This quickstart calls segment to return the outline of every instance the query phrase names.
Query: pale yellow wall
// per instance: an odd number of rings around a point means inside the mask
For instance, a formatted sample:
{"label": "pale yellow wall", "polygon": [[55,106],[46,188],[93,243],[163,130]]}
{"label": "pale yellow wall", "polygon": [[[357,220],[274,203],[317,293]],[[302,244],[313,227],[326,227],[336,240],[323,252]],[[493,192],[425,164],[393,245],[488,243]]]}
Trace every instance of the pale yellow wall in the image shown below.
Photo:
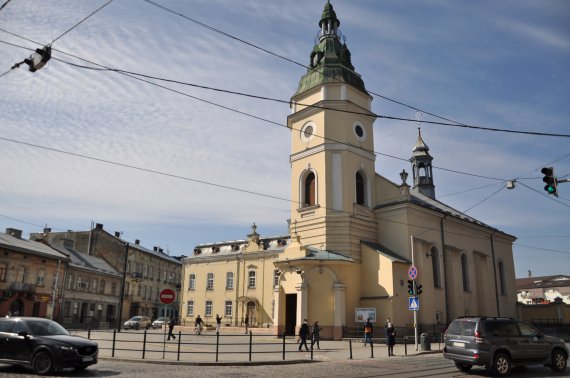
{"label": "pale yellow wall", "polygon": [[[277,258],[277,253],[253,253],[214,260],[210,259],[192,259],[192,264],[188,265],[188,259],[184,264],[183,288],[181,293],[182,299],[182,318],[187,322],[193,323],[195,317],[199,314],[208,324],[214,324],[216,314],[224,315],[225,311],[225,301],[230,300],[233,304],[233,315],[230,323],[240,325],[245,315],[245,302],[238,302],[238,297],[245,296],[257,299],[259,304],[254,315],[256,323],[260,325],[272,324],[273,312],[273,274],[275,267],[273,263]],[[256,287],[252,289],[247,287],[248,272],[251,268],[256,271]],[[226,290],[226,272],[234,272],[234,289]],[[213,300],[213,309],[211,317],[205,317],[205,300]],[[214,290],[206,290],[207,278],[208,273],[214,273]],[[189,276],[192,272],[196,275],[196,287],[195,291],[189,291]],[[189,317],[187,313],[187,301],[194,299],[194,316]],[[230,321],[224,318],[224,324]]]}

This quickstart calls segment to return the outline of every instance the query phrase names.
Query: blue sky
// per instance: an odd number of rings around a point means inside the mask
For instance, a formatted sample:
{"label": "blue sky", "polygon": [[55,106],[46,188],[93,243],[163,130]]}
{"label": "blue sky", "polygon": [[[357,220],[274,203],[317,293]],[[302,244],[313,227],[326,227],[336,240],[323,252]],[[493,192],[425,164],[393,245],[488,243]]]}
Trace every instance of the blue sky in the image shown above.
{"label": "blue sky", "polygon": [[[168,12],[144,0],[115,0],[74,28],[67,31],[107,1],[66,1],[12,0],[0,12],[0,75],[29,55],[31,50],[55,40],[52,61],[34,74],[22,66],[0,77],[0,163],[3,169],[0,190],[0,229],[15,227],[27,233],[39,231],[46,225],[56,231],[88,229],[92,220],[148,247],[160,246],[173,255],[190,254],[196,244],[246,238],[254,221],[263,237],[287,233],[290,192],[290,132],[285,126],[289,105],[211,91],[177,84],[154,81],[183,95],[113,72],[82,69],[67,63],[96,67],[76,57],[109,67],[194,84],[286,100],[294,93],[305,68],[193,23],[188,17],[296,62],[307,65],[325,0],[155,1],[188,18]],[[374,95],[373,110],[380,115],[414,119],[417,107],[425,111],[420,120],[439,121],[428,112],[466,124],[494,128],[558,134],[570,134],[570,3],[566,1],[416,1],[334,0],[333,4],[355,65],[369,91],[411,106],[407,107]],[[570,178],[570,138],[496,132],[423,124],[422,133],[433,157],[436,198],[517,238],[514,249],[516,277],[570,273],[570,183],[559,185],[560,198],[545,195],[540,168],[553,164],[559,177]],[[377,172],[397,183],[401,169],[411,170],[407,161],[416,140],[418,123],[377,119],[374,130]],[[515,190],[504,189],[506,180],[517,179]],[[267,120],[271,123],[205,102],[207,101]],[[263,193],[279,200],[243,192]],[[244,190],[236,191],[203,182]]]}

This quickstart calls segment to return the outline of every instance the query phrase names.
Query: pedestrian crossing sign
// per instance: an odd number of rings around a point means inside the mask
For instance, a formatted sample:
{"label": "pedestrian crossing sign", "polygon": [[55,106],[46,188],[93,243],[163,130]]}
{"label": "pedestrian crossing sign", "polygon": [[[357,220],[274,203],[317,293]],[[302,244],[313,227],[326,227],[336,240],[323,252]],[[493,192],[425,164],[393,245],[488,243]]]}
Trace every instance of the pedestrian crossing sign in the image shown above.
{"label": "pedestrian crossing sign", "polygon": [[419,309],[419,298],[415,297],[410,297],[409,300],[409,310],[412,311],[418,311]]}

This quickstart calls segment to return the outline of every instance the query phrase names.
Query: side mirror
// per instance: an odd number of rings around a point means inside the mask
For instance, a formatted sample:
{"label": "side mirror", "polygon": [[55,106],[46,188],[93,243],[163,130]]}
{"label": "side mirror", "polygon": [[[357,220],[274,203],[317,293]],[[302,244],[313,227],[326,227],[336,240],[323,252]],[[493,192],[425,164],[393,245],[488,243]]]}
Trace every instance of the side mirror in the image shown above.
{"label": "side mirror", "polygon": [[27,338],[28,336],[28,335],[27,331],[19,331],[18,334],[18,336],[23,336],[21,337]]}
{"label": "side mirror", "polygon": [[543,331],[538,331],[538,338],[543,338],[544,336],[544,335]]}

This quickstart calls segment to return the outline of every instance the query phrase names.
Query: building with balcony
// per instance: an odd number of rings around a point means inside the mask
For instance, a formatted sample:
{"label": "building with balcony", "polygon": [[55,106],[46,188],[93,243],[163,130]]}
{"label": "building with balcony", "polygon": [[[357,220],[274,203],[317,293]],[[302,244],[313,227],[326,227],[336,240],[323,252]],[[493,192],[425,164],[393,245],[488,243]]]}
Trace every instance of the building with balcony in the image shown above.
{"label": "building with balcony", "polygon": [[60,295],[63,284],[63,278],[66,267],[69,261],[69,257],[62,253],[44,244],[30,240],[22,239],[22,231],[8,227],[5,233],[0,233],[0,316],[11,315],[44,317],[49,318],[56,318],[58,314],[56,298]]}
{"label": "building with balcony", "polygon": [[[178,298],[172,303],[167,306],[160,302],[159,293],[165,289],[170,289],[176,292],[180,291],[181,271],[181,262],[165,253],[159,246],[149,249],[140,245],[140,241],[136,240],[132,243],[122,239],[119,231],[112,234],[106,231],[101,224],[97,224],[90,231],[81,231],[53,232],[47,228],[42,234],[32,234],[34,238],[44,240],[51,245],[68,246],[74,250],[84,254],[102,259],[122,277],[118,288],[119,300],[116,319],[120,322],[136,315],[148,316],[154,319],[160,316],[179,317],[179,303]],[[83,286],[87,289],[87,284],[82,282]],[[99,311],[96,306],[94,312]],[[92,310],[88,309],[87,314]]]}

